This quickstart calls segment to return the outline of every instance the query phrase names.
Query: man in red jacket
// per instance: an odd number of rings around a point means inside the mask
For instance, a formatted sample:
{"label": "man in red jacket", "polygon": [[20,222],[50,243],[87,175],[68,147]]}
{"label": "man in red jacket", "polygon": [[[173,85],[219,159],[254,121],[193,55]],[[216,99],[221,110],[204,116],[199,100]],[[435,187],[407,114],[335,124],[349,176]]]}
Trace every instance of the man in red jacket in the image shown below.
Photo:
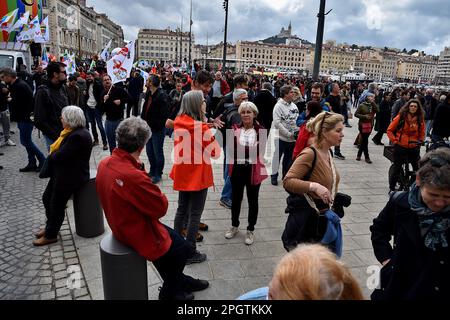
{"label": "man in red jacket", "polygon": [[134,117],[125,120],[120,124],[116,132],[118,147],[113,152],[111,156],[102,160],[99,165],[96,181],[96,188],[109,225],[114,236],[117,240],[131,247],[148,260],[152,262],[163,279],[163,285],[160,291],[159,300],[191,300],[195,298],[192,292],[206,289],[209,285],[208,281],[196,279],[183,274],[186,261],[191,252],[191,245],[184,239],[158,220],[167,214],[168,202],[166,197],[157,186],[153,184],[143,168],[144,166],[139,157],[151,135],[150,128],[144,120]]}

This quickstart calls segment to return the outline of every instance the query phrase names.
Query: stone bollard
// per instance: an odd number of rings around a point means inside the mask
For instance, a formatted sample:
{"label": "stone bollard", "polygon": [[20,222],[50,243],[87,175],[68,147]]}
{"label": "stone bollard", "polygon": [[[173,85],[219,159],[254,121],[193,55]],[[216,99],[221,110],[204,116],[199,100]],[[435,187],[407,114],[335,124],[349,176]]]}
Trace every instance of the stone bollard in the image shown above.
{"label": "stone bollard", "polygon": [[147,260],[141,256],[133,249],[124,245],[114,238],[111,233],[101,240],[100,247],[101,262],[104,298],[106,300],[148,300]]}
{"label": "stone bollard", "polygon": [[74,213],[76,233],[82,237],[89,238],[96,237],[104,233],[104,226],[103,211],[97,195],[95,182],[97,170],[90,170],[90,180],[73,195]]}

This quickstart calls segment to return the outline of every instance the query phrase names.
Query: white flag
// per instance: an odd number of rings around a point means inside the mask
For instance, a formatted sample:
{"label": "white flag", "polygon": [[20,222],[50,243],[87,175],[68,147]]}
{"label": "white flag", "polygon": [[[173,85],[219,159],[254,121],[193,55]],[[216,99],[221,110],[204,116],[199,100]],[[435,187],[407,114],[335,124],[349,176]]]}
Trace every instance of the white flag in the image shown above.
{"label": "white flag", "polygon": [[21,31],[21,30],[23,26],[28,24],[29,17],[30,13],[27,11],[23,13],[22,13],[19,18],[13,26],[12,25],[11,31]]}
{"label": "white flag", "polygon": [[141,69],[137,68],[137,70],[139,70],[141,76],[142,76],[144,80],[144,84],[148,82],[147,81],[149,77],[149,73],[148,73]]}
{"label": "white flag", "polygon": [[100,59],[106,62],[110,56],[110,54],[109,50],[112,43],[112,38],[107,44],[105,48],[103,50],[100,55]]}
{"label": "white flag", "polygon": [[75,54],[69,54],[68,53],[67,58],[64,62],[66,65],[66,71],[68,75],[72,75],[75,74],[76,70],[76,67]]}
{"label": "white flag", "polygon": [[127,46],[123,48],[107,62],[107,70],[108,74],[111,78],[113,84],[120,82],[124,82],[130,75],[131,71],[133,67],[133,63],[135,54],[135,41],[130,41]]}
{"label": "white flag", "polygon": [[36,37],[41,35],[39,19],[37,15],[28,25],[24,25],[24,28],[17,38],[17,41],[22,42],[26,42],[33,41]]}
{"label": "white flag", "polygon": [[35,37],[34,40],[37,43],[48,43],[50,34],[49,29],[48,16],[41,22],[40,27],[40,35]]}
{"label": "white flag", "polygon": [[0,29],[9,33],[10,33],[10,30],[14,23],[14,21],[18,12],[19,9],[15,9],[15,10],[7,14],[0,19]]}

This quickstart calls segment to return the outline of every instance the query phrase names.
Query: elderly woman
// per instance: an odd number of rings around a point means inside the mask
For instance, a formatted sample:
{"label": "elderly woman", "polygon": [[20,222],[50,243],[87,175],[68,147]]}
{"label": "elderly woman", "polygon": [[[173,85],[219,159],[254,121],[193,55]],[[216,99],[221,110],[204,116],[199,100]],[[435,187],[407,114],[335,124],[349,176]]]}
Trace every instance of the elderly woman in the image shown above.
{"label": "elderly woman", "polygon": [[50,179],[43,195],[43,202],[45,209],[47,220],[45,229],[40,230],[36,235],[37,239],[32,242],[36,246],[42,246],[56,242],[58,233],[64,220],[66,204],[73,193],[87,182],[90,178],[89,169],[89,164],[92,148],[92,139],[89,131],[85,129],[86,122],[83,110],[75,106],[67,106],[62,111],[61,121],[64,128],[59,137],[50,147],[50,153],[47,160],[50,172]]}
{"label": "elderly woman", "polygon": [[325,247],[317,244],[302,244],[294,250],[286,254],[281,260],[276,267],[271,281],[268,287],[260,288],[246,294],[238,298],[240,300],[365,300],[362,291],[356,279],[345,265],[336,260],[336,256]]}
{"label": "elderly woman", "polygon": [[343,115],[327,112],[322,112],[308,122],[307,128],[316,138],[313,144],[301,152],[292,165],[283,181],[284,188],[291,194],[288,199],[288,209],[286,210],[289,214],[282,237],[284,248],[289,251],[302,242],[315,242],[320,241],[324,234],[324,226],[319,224],[319,215],[327,211],[333,204],[338,187],[340,176],[336,169],[329,149],[340,144],[344,136],[344,119]]}
{"label": "elderly woman", "polygon": [[179,191],[178,208],[175,217],[174,224],[174,228],[177,233],[181,235],[183,230],[185,217],[188,216],[188,227],[186,240],[190,243],[192,249],[187,260],[186,264],[199,263],[206,260],[206,254],[200,253],[196,248],[196,235],[198,231],[201,216],[205,205],[208,188],[214,185],[211,158],[217,159],[220,155],[220,147],[214,138],[207,123],[206,112],[206,102],[201,91],[194,90],[186,93],[182,99],[180,113],[174,122],[174,164],[170,176],[174,183],[174,190]]}
{"label": "elderly woman", "polygon": [[[246,187],[249,207],[247,232],[246,233],[245,244],[250,245],[254,243],[254,228],[256,224],[258,215],[258,200],[260,187],[262,182],[267,176],[264,171],[264,166],[261,154],[265,151],[265,143],[266,134],[262,127],[256,120],[258,113],[257,107],[251,102],[242,102],[238,110],[242,123],[233,125],[234,137],[234,142],[232,152],[234,158],[229,170],[229,174],[231,178],[232,194],[232,205],[231,209],[232,215],[232,227],[225,233],[225,238],[230,239],[236,236],[240,222],[239,219],[244,190]],[[229,148],[232,141],[230,141]]]}

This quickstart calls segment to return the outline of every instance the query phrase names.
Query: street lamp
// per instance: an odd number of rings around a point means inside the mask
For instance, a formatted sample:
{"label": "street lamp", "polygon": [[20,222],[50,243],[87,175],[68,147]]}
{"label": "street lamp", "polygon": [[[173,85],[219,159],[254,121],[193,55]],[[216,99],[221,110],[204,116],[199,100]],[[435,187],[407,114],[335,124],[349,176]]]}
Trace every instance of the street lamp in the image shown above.
{"label": "street lamp", "polygon": [[227,32],[228,14],[228,10],[229,2],[228,0],[224,0],[223,5],[223,7],[225,11],[225,20],[224,39],[223,60],[222,69],[223,73],[225,71],[226,63],[227,44]]}

